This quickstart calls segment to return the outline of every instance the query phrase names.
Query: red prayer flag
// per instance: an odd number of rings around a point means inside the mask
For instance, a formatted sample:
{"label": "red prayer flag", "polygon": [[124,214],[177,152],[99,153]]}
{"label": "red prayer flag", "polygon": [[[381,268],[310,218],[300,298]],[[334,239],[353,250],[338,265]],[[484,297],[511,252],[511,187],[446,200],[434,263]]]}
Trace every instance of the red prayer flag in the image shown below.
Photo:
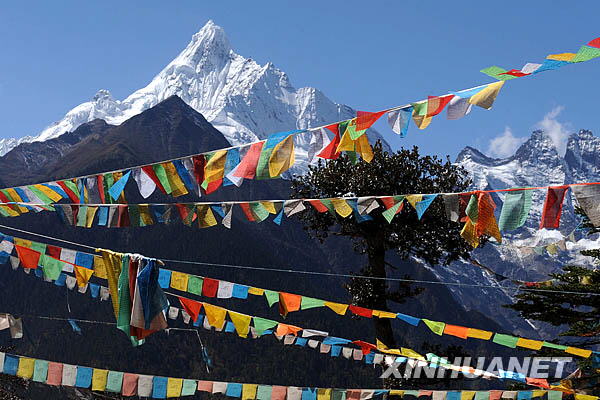
{"label": "red prayer flag", "polygon": [[198,318],[198,316],[202,306],[202,303],[199,302],[194,300],[182,297],[178,297],[181,304],[184,309],[191,317],[194,322],[196,322]]}
{"label": "red prayer flag", "polygon": [[431,117],[441,113],[446,106],[452,99],[455,95],[448,95],[444,96],[428,96],[427,107],[427,112],[426,116]]}
{"label": "red prayer flag", "polygon": [[545,228],[559,228],[560,220],[564,198],[569,185],[562,185],[564,186],[548,187],[547,194],[545,201],[540,225],[540,229]]}
{"label": "red prayer flag", "polygon": [[350,311],[356,315],[362,316],[364,317],[371,318],[372,316],[373,311],[374,310],[361,307],[354,305],[350,305],[349,307]]}
{"label": "red prayer flag", "polygon": [[388,209],[394,206],[396,203],[393,197],[389,196],[390,197],[384,197],[380,199],[386,208],[387,209]]}
{"label": "red prayer flag", "polygon": [[208,184],[205,191],[207,195],[217,190],[222,185],[223,181],[222,177],[221,179],[216,180],[208,183]]}
{"label": "red prayer flag", "polygon": [[331,141],[317,156],[318,157],[326,159],[337,159],[340,153],[336,151],[341,140],[340,133],[339,134],[338,124],[326,125],[326,129],[330,130],[334,135],[334,137]]}
{"label": "red prayer flag", "polygon": [[193,165],[193,170],[194,176],[198,185],[201,185],[204,180],[204,170],[206,163],[206,161],[204,155],[197,155],[192,157]]}
{"label": "red prayer flag", "polygon": [[489,393],[489,400],[500,400],[503,393],[503,391],[501,390],[490,390]]}
{"label": "red prayer flag", "polygon": [[498,74],[501,75],[509,75],[517,77],[521,77],[526,76],[531,74],[529,73],[525,73],[519,70],[515,69],[512,69],[504,73]]}
{"label": "red prayer flag", "polygon": [[359,340],[358,340],[351,342],[361,347],[362,353],[366,355],[367,354],[369,354],[372,350],[376,350],[377,348],[376,346],[370,343]]}
{"label": "red prayer flag", "polygon": [[104,180],[103,175],[97,175],[96,179],[98,191],[99,193],[100,199],[102,203],[106,203],[104,187]]}
{"label": "red prayer flag", "polygon": [[360,400],[361,390],[356,390],[356,389],[354,390],[347,390],[346,393],[346,400]]}
{"label": "red prayer flag", "polygon": [[130,225],[130,220],[129,216],[128,205],[121,205],[119,206],[118,207],[118,216],[117,227],[129,227]]}
{"label": "red prayer flag", "polygon": [[69,198],[73,203],[80,203],[80,199],[79,198],[64,182],[65,181],[57,181],[56,183],[63,189]]}
{"label": "red prayer flag", "polygon": [[131,373],[124,373],[123,377],[122,388],[122,396],[136,396],[138,392],[137,393],[138,383],[138,375]]}
{"label": "red prayer flag", "polygon": [[599,37],[595,39],[594,39],[588,43],[588,46],[599,48],[600,48],[600,37]]}
{"label": "red prayer flag", "polygon": [[161,191],[166,195],[166,191],[162,184],[158,178],[151,165],[147,165],[142,167],[142,169],[150,178]]}
{"label": "red prayer flag", "polygon": [[327,212],[328,210],[328,208],[319,200],[308,200],[309,203],[320,213]]}
{"label": "red prayer flag", "polygon": [[242,209],[246,217],[249,221],[254,222],[255,220],[255,219],[251,211],[249,203],[239,203],[239,205]]}
{"label": "red prayer flag", "polygon": [[254,179],[258,162],[259,161],[263,146],[266,141],[262,141],[257,143],[252,144],[244,157],[235,169],[233,176],[249,179]]}
{"label": "red prayer flag", "polygon": [[59,247],[50,245],[47,245],[46,250],[46,254],[57,259],[60,259],[61,250],[63,250]]}
{"label": "red prayer flag", "polygon": [[190,210],[187,206],[186,204],[182,204],[178,203],[174,205],[176,206],[182,221],[185,221],[188,216],[190,212]]}
{"label": "red prayer flag", "polygon": [[209,278],[204,278],[203,280],[202,295],[208,297],[215,297],[218,290],[219,282],[220,281]]}
{"label": "red prayer flag", "polygon": [[33,269],[37,269],[39,263],[39,259],[41,255],[40,253],[34,250],[24,247],[17,245],[15,245],[18,257],[20,260],[24,268]]}
{"label": "red prayer flag", "polygon": [[365,130],[371,127],[386,111],[374,112],[357,111],[356,124],[356,130],[359,131]]}

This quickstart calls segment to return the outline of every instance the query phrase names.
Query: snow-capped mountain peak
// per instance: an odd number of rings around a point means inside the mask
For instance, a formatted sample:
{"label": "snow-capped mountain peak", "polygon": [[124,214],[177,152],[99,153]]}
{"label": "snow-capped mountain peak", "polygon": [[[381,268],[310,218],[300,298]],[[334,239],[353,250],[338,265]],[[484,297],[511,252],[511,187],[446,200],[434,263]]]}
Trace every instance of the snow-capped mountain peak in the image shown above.
{"label": "snow-capped mountain peak", "polygon": [[[4,154],[21,141],[42,141],[56,137],[73,130],[84,123],[98,118],[116,126],[173,95],[177,95],[221,131],[233,146],[261,139],[276,132],[307,128],[354,117],[356,112],[350,107],[333,102],[315,88],[294,88],[287,75],[270,62],[262,65],[251,59],[241,56],[233,50],[223,29],[210,20],[200,31],[193,35],[188,45],[161,71],[157,74],[147,86],[136,91],[123,100],[115,100],[108,90],[99,90],[91,100],[73,108],[60,120],[49,126],[34,138],[0,141],[0,154]],[[309,138],[300,136],[298,142],[297,171],[305,167],[304,157]],[[370,137],[382,138],[377,132],[372,131]]]}

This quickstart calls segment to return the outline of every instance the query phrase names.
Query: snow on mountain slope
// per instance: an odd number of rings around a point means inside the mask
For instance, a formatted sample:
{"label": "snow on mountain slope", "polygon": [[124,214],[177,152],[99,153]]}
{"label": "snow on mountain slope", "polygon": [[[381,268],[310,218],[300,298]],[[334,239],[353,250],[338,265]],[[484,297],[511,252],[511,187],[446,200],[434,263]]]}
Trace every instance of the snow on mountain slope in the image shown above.
{"label": "snow on mountain slope", "polygon": [[[565,157],[561,157],[551,139],[545,132],[537,130],[533,132],[530,138],[520,146],[513,156],[502,159],[489,158],[475,148],[467,147],[458,155],[456,163],[464,167],[471,174],[474,189],[485,190],[501,189],[513,187],[559,185],[581,182],[600,182],[600,139],[585,129],[569,136]],[[514,232],[504,233],[504,244],[499,246],[489,244],[473,253],[473,257],[492,270],[510,278],[533,281],[548,279],[548,273],[558,271],[564,264],[573,263],[595,268],[590,258],[580,255],[579,251],[590,248],[600,248],[600,240],[597,235],[585,237],[578,233],[576,243],[566,243],[568,251],[555,256],[532,254],[525,254],[509,244],[532,246],[554,243],[573,230],[578,224],[574,209],[572,196],[566,196],[559,230],[540,230],[539,225],[546,191],[537,189],[533,194],[532,208],[526,226]],[[515,286],[508,281],[498,282],[480,269],[467,263],[456,263],[447,268],[434,268],[433,272],[442,280],[467,285],[472,284],[489,285],[490,288],[470,288],[466,286],[456,286],[451,290],[467,309],[473,308],[492,316],[498,323],[504,323],[517,333],[532,334],[532,326],[542,336],[549,331],[548,327],[526,323],[514,312],[501,306],[511,303],[516,292]],[[497,205],[496,213],[498,217],[502,205],[503,194],[499,193],[493,197]],[[493,285],[504,289],[493,289]]]}
{"label": "snow on mountain slope", "polygon": [[[43,141],[73,130],[83,123],[99,118],[110,124],[117,125],[151,107],[172,95],[177,95],[193,108],[204,115],[206,119],[222,132],[231,144],[236,145],[255,141],[276,132],[307,128],[354,117],[356,112],[350,107],[332,102],[316,88],[305,88],[295,89],[290,83],[287,75],[270,63],[261,66],[253,60],[237,54],[233,51],[223,29],[210,21],[192,38],[188,46],[145,87],[136,91],[122,101],[115,100],[107,90],[100,90],[91,101],[83,103],[69,111],[63,119],[46,128],[37,136],[23,141]],[[309,137],[301,134],[299,138],[296,170],[304,167]],[[14,138],[0,142],[0,156],[19,143]],[[377,132],[372,131],[370,137],[382,138]]]}

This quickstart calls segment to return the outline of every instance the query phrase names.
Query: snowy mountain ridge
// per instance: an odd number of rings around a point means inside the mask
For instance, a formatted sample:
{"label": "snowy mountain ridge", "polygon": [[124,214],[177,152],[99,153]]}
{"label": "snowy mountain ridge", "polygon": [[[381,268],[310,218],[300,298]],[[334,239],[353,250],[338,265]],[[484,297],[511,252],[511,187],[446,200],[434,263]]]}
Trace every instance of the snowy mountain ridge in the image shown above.
{"label": "snowy mountain ridge", "polygon": [[[64,117],[46,128],[37,136],[18,139],[0,139],[0,156],[22,142],[44,141],[74,130],[81,124],[98,118],[116,126],[173,95],[177,95],[214,125],[233,146],[262,139],[273,133],[317,126],[353,117],[357,114],[352,108],[333,102],[317,89],[308,87],[296,89],[290,84],[288,76],[271,63],[261,65],[234,52],[223,29],[209,20],[206,25],[195,35],[184,50],[160,72],[153,79],[147,86],[136,91],[123,100],[115,100],[108,90],[101,90],[89,101],[81,104],[66,113]],[[296,170],[303,170],[309,139],[309,135],[299,135],[297,143],[297,159]],[[373,130],[369,136],[381,139],[379,134]]]}

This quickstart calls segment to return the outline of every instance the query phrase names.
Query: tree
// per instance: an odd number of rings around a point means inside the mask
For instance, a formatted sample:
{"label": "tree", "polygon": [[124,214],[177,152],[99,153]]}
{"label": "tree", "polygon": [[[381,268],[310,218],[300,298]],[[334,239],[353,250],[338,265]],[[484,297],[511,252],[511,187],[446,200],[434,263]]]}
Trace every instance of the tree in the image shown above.
{"label": "tree", "polygon": [[[545,322],[561,328],[560,336],[565,344],[585,348],[595,345],[600,344],[600,270],[574,265],[563,266],[563,272],[550,274],[553,284],[540,287],[545,291],[529,291],[518,294],[516,303],[505,306],[516,310],[525,318]],[[600,378],[600,358],[596,355],[589,360],[580,362],[579,366],[582,376],[578,380],[582,389],[586,389],[587,381]],[[593,226],[581,209],[577,208],[575,212],[583,218],[581,226],[588,235],[599,232],[598,228]],[[600,249],[582,250],[581,255],[592,257],[595,263],[600,263]],[[596,387],[591,394],[600,394],[600,388]]]}
{"label": "tree", "polygon": [[[385,280],[387,274],[386,251],[394,251],[403,259],[417,258],[431,265],[447,264],[460,258],[468,258],[472,249],[460,236],[461,224],[451,221],[446,217],[443,201],[435,199],[419,222],[416,212],[410,207],[406,207],[389,223],[381,213],[386,209],[381,206],[370,213],[371,220],[360,222],[350,216],[344,219],[331,213],[320,213],[313,209],[299,214],[306,230],[323,242],[330,234],[350,237],[354,242],[354,248],[358,253],[367,255],[368,263],[359,273],[376,279],[352,279],[348,286],[355,305],[384,311],[388,310],[388,300],[399,302],[418,292],[403,284],[398,290],[391,291]],[[374,157],[370,163],[361,160],[357,162],[351,157],[342,154],[337,159],[311,166],[306,174],[292,179],[292,196],[296,198],[324,198],[346,196],[365,196],[445,193],[464,191],[471,183],[464,169],[451,163],[448,158],[444,161],[435,156],[420,156],[417,146],[410,150],[403,149],[391,154],[382,149],[381,143],[377,142],[374,148]],[[396,346],[390,320],[374,318],[376,337],[389,346]]]}

